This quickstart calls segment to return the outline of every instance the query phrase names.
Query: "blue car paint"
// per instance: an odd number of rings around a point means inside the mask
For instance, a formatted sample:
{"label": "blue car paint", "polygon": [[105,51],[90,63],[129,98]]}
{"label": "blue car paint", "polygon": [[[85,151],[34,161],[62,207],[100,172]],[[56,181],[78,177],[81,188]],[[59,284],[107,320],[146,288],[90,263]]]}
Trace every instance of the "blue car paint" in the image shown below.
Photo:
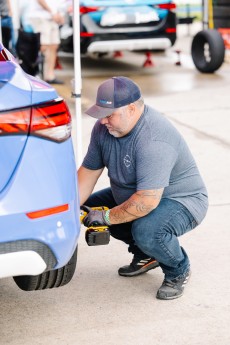
{"label": "blue car paint", "polygon": [[76,172],[71,139],[60,144],[30,136],[21,158],[15,169],[14,173],[10,181],[1,195],[0,206],[1,215],[6,215],[10,213],[25,213],[52,207],[67,203],[75,197],[75,189],[74,185]]}
{"label": "blue car paint", "polygon": [[[93,12],[89,12],[88,15],[92,18],[90,19],[94,20],[97,24],[100,23],[102,17],[107,11],[116,10],[116,9],[122,11],[120,12],[130,14],[136,11],[136,7],[138,7],[138,6],[133,6],[133,3],[132,6],[127,6],[127,4],[123,4],[122,6],[110,6],[105,8],[101,10],[100,11],[100,7],[98,11]],[[140,6],[139,7],[142,8],[146,7],[146,13],[149,7],[149,11],[153,10],[152,6],[142,6],[144,5]]]}
{"label": "blue car paint", "polygon": [[[71,257],[76,247],[80,232],[79,211],[79,203],[77,191],[76,170],[73,147],[71,138],[61,143],[33,136],[19,135],[0,136],[0,159],[1,169],[5,170],[5,175],[0,171],[0,179],[4,179],[4,187],[0,195],[0,243],[31,239],[43,242],[49,246],[57,260],[56,268],[63,267]],[[57,98],[58,94],[51,86],[40,80],[25,74],[22,70],[14,61],[4,62],[0,61],[0,111],[4,112],[8,110],[31,106]],[[27,218],[26,213],[54,207],[69,203],[69,210],[64,212],[36,219]],[[0,43],[0,52],[2,46]],[[8,182],[6,177],[8,173]]]}
{"label": "blue car paint", "polygon": [[57,260],[57,264],[54,268],[59,268],[64,266],[69,260],[75,249],[79,234],[76,230],[76,224],[79,222],[76,218],[76,212],[77,202],[70,202],[70,210],[59,214],[42,218],[35,220],[30,220],[24,213],[16,214],[11,214],[7,216],[0,216],[0,238],[2,243],[19,240],[36,240],[45,243],[53,252]]}
{"label": "blue car paint", "polygon": [[[5,62],[0,62],[0,80],[1,84],[0,93],[0,121],[2,112],[4,113],[8,110],[16,108],[20,108],[31,104],[31,88],[30,83],[25,77],[20,67],[13,62],[9,61]],[[0,191],[1,193],[11,177],[20,157],[25,146],[27,139],[27,135],[21,136],[0,136]]]}
{"label": "blue car paint", "polygon": [[[38,79],[32,77],[24,73],[20,67],[16,63],[9,61],[0,63],[0,81],[2,82],[2,86],[0,89],[0,119],[1,117],[1,110],[3,113],[9,110],[16,109],[30,106],[31,104],[35,104],[51,100],[58,97],[57,92],[47,84]],[[14,136],[0,137],[0,191],[1,193],[5,186],[7,184],[24,149],[27,139],[27,135],[21,136]]]}
{"label": "blue car paint", "polygon": [[50,85],[39,79],[32,76],[27,75],[32,89],[32,104],[38,104],[42,102],[44,102],[55,99],[55,98],[59,97],[55,89],[53,89]]}
{"label": "blue car paint", "polygon": [[157,12],[160,19],[164,19],[167,15],[168,14],[168,10],[164,9],[158,9]]}
{"label": "blue car paint", "polygon": [[0,111],[11,109],[15,109],[29,106],[33,104],[40,103],[47,101],[52,100],[58,97],[57,92],[50,85],[39,79],[31,76],[27,74],[15,63],[11,61],[5,62],[0,62],[0,81],[1,85],[0,92]]}
{"label": "blue car paint", "polygon": [[0,62],[0,80],[3,84],[0,90],[0,111],[28,106],[30,106],[31,102],[31,87],[29,82],[25,76],[25,74],[18,65],[10,61],[5,62]]}
{"label": "blue car paint", "polygon": [[[78,199],[76,193],[76,171],[71,138],[61,144],[56,143],[34,137],[29,137],[27,144],[13,176],[5,189],[0,201],[0,241],[3,242],[24,239],[35,239],[47,243],[54,253],[58,261],[58,267],[63,266],[66,262],[66,256],[69,259],[76,245],[76,241],[79,235],[80,231],[79,217],[76,216],[79,205]],[[71,205],[70,210],[56,215],[41,218],[35,220],[31,220],[25,215],[26,213],[62,205],[67,203]],[[14,215],[15,219],[15,227],[9,226],[6,221]],[[62,223],[61,229],[57,225],[58,221]],[[5,229],[11,229],[10,234]],[[61,231],[61,238],[59,235]]]}
{"label": "blue car paint", "polygon": [[[103,11],[89,12],[88,14],[94,22],[95,21],[98,25],[101,21],[101,19],[104,14],[112,9],[114,7],[109,7]],[[131,14],[134,12],[135,12],[135,6],[131,7],[123,6],[124,7],[119,7],[122,13]],[[154,9],[158,15],[160,19],[162,19],[167,16],[168,11],[165,9]],[[149,11],[153,11],[153,7],[149,7]],[[143,6],[142,7],[143,9]],[[114,8],[115,10],[115,7]],[[147,10],[146,11],[147,13]]]}
{"label": "blue car paint", "polygon": [[[19,161],[27,140],[27,136],[6,136],[4,137],[0,137],[0,193],[2,193],[4,189],[10,180],[13,174],[18,162]],[[1,113],[0,116],[1,118]]]}

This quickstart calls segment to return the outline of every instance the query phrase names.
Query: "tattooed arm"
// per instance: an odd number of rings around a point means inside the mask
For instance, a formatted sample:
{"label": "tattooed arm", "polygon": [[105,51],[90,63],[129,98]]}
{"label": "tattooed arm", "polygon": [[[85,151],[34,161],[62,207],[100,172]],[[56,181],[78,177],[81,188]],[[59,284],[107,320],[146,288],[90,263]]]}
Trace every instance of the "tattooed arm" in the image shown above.
{"label": "tattooed arm", "polygon": [[159,189],[155,190],[146,190],[138,191],[132,195],[129,199],[120,205],[115,207],[110,210],[109,216],[111,224],[117,224],[129,222],[142,217],[146,215],[150,212],[157,207],[161,199],[164,189]]}

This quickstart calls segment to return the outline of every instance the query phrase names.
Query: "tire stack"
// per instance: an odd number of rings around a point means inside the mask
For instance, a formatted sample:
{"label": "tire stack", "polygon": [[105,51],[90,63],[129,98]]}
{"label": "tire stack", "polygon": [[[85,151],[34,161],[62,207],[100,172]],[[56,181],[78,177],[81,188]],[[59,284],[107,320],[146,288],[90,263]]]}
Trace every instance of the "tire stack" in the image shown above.
{"label": "tire stack", "polygon": [[214,26],[216,29],[223,28],[230,28],[230,1],[228,0],[213,0],[213,14]]}
{"label": "tire stack", "polygon": [[213,0],[213,16],[214,26],[221,34],[223,38],[225,46],[226,49],[230,49],[230,1],[228,0]]}

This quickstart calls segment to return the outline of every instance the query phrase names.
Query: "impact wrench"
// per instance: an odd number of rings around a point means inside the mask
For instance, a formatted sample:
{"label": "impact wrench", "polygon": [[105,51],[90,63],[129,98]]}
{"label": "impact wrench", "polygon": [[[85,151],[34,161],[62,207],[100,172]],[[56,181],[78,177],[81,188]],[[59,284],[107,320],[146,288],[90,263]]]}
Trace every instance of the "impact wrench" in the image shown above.
{"label": "impact wrench", "polygon": [[[109,243],[110,239],[110,234],[109,227],[100,225],[98,226],[90,226],[90,227],[86,229],[85,235],[85,239],[87,243],[89,246],[106,245]],[[82,224],[84,219],[86,217],[88,213],[84,210],[80,210],[80,220]],[[91,209],[93,210],[104,211],[108,210],[108,208],[104,206],[100,206],[102,207],[92,207]]]}

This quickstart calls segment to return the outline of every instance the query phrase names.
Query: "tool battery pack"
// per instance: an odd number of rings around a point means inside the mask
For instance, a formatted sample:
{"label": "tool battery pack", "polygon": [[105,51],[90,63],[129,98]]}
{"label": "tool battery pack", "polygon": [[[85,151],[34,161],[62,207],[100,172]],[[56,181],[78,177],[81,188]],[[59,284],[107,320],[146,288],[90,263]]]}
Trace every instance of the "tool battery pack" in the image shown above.
{"label": "tool battery pack", "polygon": [[102,229],[104,230],[99,230],[96,228],[90,228],[86,230],[85,237],[86,241],[89,246],[105,245],[109,244],[110,238],[110,233],[108,228]]}

